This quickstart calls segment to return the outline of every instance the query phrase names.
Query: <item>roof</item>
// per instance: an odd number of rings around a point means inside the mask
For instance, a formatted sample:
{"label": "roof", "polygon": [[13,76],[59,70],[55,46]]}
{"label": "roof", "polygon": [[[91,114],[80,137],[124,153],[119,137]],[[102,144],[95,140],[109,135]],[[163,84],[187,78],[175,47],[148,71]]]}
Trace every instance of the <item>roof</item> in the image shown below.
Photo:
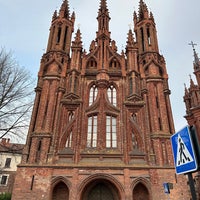
{"label": "roof", "polygon": [[14,143],[10,143],[10,139],[2,138],[2,140],[0,142],[0,153],[4,152],[5,153],[13,153],[22,154],[23,148],[24,148],[24,144]]}

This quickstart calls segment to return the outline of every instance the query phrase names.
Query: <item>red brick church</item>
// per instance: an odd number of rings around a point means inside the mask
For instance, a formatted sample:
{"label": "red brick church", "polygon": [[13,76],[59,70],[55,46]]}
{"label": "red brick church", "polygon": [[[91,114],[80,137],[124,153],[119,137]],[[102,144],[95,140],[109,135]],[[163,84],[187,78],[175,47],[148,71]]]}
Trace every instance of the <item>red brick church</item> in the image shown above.
{"label": "red brick church", "polygon": [[88,53],[83,48],[80,28],[76,30],[75,37],[71,38],[74,31],[75,13],[70,14],[68,0],[64,0],[60,8],[59,12],[55,11],[52,18],[48,43],[46,52],[42,57],[38,77],[34,106],[29,130],[21,164],[19,165],[13,191],[13,200],[106,200],[163,200],[167,199],[163,186],[164,182],[174,183],[170,196],[171,200],[190,199],[188,189],[186,177],[181,175],[176,176],[173,164],[170,136],[175,133],[170,101],[170,90],[168,86],[168,76],[164,57],[159,52],[156,25],[153,15],[143,0],[139,1],[139,11],[133,13],[134,31],[130,29],[127,35],[127,41],[124,52],[118,53],[115,40],[111,39],[111,33],[109,27],[110,18],[106,0],[101,0],[97,15],[98,30],[95,37],[92,41]]}

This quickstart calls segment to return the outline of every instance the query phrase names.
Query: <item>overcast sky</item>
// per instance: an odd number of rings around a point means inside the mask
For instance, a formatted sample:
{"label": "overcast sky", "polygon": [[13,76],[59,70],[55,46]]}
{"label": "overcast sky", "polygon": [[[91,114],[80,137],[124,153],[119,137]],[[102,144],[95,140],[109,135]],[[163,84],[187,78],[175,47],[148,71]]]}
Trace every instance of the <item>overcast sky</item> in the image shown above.
{"label": "overcast sky", "polygon": [[[166,61],[169,78],[169,86],[171,90],[171,101],[175,125],[177,131],[187,124],[183,117],[185,114],[185,106],[183,102],[184,88],[184,82],[189,87],[189,73],[194,79],[193,72],[193,54],[192,47],[187,44],[193,41],[197,44],[196,49],[197,53],[200,52],[200,14],[199,10],[200,6],[200,0],[145,0],[148,7],[153,13],[157,27],[158,38],[160,53],[164,55]],[[46,49],[48,39],[49,29],[53,12],[59,9],[63,0],[36,0],[32,1],[22,0],[0,0],[0,47],[5,47],[7,51],[11,50],[14,56],[20,65],[30,70],[35,78],[39,69],[40,61],[42,55]],[[116,41],[119,53],[126,45],[127,35],[129,28],[129,24],[133,25],[133,10],[138,11],[139,0],[107,0],[108,7],[111,19],[110,24],[111,38]],[[91,41],[96,38],[97,24],[96,19],[100,0],[69,0],[71,14],[74,9],[76,16],[75,33],[79,23],[82,36],[84,47],[87,51]]]}

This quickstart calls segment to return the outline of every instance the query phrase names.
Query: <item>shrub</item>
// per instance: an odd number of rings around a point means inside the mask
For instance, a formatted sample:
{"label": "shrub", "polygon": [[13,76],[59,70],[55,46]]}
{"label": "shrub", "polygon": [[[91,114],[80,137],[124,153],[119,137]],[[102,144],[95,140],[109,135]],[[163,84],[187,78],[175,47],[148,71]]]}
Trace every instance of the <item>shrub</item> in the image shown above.
{"label": "shrub", "polygon": [[11,200],[11,193],[3,193],[1,194],[0,195],[0,200]]}

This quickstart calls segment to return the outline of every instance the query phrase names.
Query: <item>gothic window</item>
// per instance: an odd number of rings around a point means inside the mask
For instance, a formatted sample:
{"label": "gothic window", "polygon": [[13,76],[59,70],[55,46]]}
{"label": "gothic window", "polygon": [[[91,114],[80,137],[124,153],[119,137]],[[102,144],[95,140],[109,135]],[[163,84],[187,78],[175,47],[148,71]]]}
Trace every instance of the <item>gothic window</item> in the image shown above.
{"label": "gothic window", "polygon": [[87,147],[97,147],[97,117],[98,116],[94,115],[88,118],[88,126],[87,141]]}
{"label": "gothic window", "polygon": [[158,109],[159,107],[159,103],[157,95],[156,97],[156,105]]}
{"label": "gothic window", "polygon": [[94,58],[92,58],[88,61],[87,66],[87,68],[97,68],[97,64]]}
{"label": "gothic window", "polygon": [[144,32],[142,27],[140,30],[141,31],[141,35],[142,45],[142,51],[146,50],[145,49],[144,38]]}
{"label": "gothic window", "polygon": [[117,128],[116,117],[110,116],[106,116],[106,148],[116,148],[117,146]]}
{"label": "gothic window", "polygon": [[40,158],[41,149],[42,143],[42,142],[43,141],[39,140],[37,148],[36,156],[35,161],[38,162]]}
{"label": "gothic window", "polygon": [[112,85],[108,88],[107,92],[109,101],[111,101],[109,102],[115,106],[117,106],[117,96],[115,87]]}
{"label": "gothic window", "polygon": [[132,133],[132,145],[133,149],[138,149],[138,143],[134,133]]}
{"label": "gothic window", "polygon": [[129,80],[129,94],[132,94],[133,92],[133,87],[132,80],[132,76]]}
{"label": "gothic window", "polygon": [[136,113],[133,113],[131,116],[134,121],[137,121],[137,117]]}
{"label": "gothic window", "polygon": [[162,118],[158,117],[159,129],[162,130],[162,124],[161,119]]}
{"label": "gothic window", "polygon": [[61,31],[62,31],[61,27],[58,28],[57,40],[56,40],[58,44],[60,42],[61,36]]}
{"label": "gothic window", "polygon": [[72,89],[72,77],[70,77],[69,83],[69,87],[72,92],[73,87]]}
{"label": "gothic window", "polygon": [[74,115],[73,111],[70,111],[68,117],[68,121],[71,121],[73,119]]}
{"label": "gothic window", "polygon": [[64,39],[63,46],[63,50],[65,50],[65,46],[67,39],[68,27],[66,25],[65,30]]}
{"label": "gothic window", "polygon": [[119,61],[118,63],[117,59],[113,58],[115,59],[111,59],[113,60],[111,61],[109,67],[113,69],[118,69],[120,66]]}
{"label": "gothic window", "polygon": [[72,130],[71,130],[69,135],[66,141],[65,147],[70,148],[72,147]]}
{"label": "gothic window", "polygon": [[147,28],[147,35],[148,41],[148,45],[151,45],[150,30],[151,29]]}
{"label": "gothic window", "polygon": [[74,84],[74,93],[77,93],[78,89],[78,79],[79,78],[75,77]]}
{"label": "gothic window", "polygon": [[98,90],[96,86],[97,85],[93,85],[90,89],[89,98],[89,105],[91,105],[95,100],[97,96]]}

